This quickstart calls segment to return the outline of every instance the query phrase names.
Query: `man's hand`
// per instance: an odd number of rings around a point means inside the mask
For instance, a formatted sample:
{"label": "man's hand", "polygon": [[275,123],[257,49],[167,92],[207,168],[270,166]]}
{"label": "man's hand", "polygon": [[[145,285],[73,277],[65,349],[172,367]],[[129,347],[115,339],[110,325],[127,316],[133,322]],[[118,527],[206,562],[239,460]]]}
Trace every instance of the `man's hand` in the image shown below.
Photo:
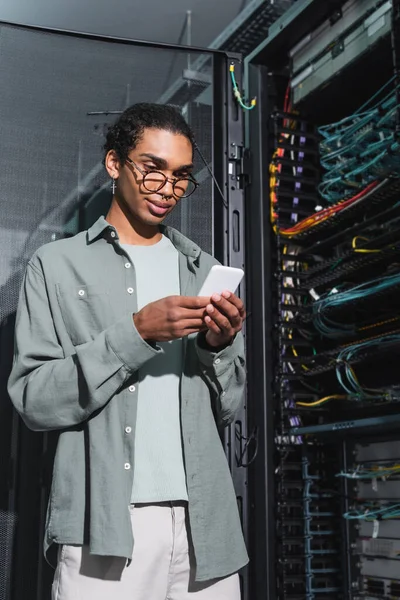
{"label": "man's hand", "polygon": [[145,306],[137,313],[133,317],[134,323],[140,335],[145,341],[164,342],[182,338],[190,334],[199,332],[206,329],[204,318],[206,306],[209,302],[208,298],[176,296],[170,296],[151,303]]}
{"label": "man's hand", "polygon": [[221,296],[217,294],[213,295],[211,299],[211,303],[207,304],[206,311],[207,315],[205,316],[204,321],[208,329],[206,336],[206,340],[209,346],[217,348],[229,345],[237,333],[241,330],[246,314],[243,302],[235,295],[228,291],[224,291]]}

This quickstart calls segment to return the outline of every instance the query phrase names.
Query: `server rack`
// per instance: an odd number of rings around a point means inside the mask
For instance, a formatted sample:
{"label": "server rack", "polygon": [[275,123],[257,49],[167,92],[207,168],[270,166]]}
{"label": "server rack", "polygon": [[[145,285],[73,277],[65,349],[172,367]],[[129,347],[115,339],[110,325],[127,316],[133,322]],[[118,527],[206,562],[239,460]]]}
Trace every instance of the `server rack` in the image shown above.
{"label": "server rack", "polygon": [[246,145],[250,153],[250,183],[246,192],[248,318],[249,428],[258,427],[257,456],[249,468],[250,540],[250,598],[282,600],[385,599],[400,597],[400,531],[398,525],[400,498],[400,419],[398,359],[399,193],[399,2],[300,0],[269,29],[268,37],[245,61],[247,96],[257,98],[257,107],[246,116]]}

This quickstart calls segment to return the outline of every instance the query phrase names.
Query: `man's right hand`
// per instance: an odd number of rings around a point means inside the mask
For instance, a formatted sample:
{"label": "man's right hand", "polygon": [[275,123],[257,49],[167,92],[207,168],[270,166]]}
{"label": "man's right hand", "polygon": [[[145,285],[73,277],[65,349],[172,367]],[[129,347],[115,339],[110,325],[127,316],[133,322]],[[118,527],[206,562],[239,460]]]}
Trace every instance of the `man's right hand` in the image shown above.
{"label": "man's right hand", "polygon": [[142,338],[146,341],[163,342],[178,339],[207,329],[204,322],[205,310],[210,301],[210,298],[177,296],[170,296],[151,303],[145,306],[137,313],[133,317],[135,326]]}

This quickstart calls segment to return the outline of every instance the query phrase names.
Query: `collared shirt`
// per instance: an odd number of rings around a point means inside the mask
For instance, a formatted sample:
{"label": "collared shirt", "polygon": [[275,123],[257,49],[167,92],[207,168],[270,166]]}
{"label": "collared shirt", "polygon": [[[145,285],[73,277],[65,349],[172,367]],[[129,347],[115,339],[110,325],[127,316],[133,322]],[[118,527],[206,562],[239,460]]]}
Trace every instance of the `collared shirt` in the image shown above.
{"label": "collared shirt", "polygon": [[[101,217],[89,230],[72,238],[51,243],[39,249],[28,264],[18,307],[16,327],[15,360],[9,383],[10,397],[28,427],[36,431],[60,430],[46,523],[45,552],[51,544],[88,544],[92,554],[131,558],[134,543],[129,512],[130,497],[133,483],[134,446],[138,369],[160,351],[158,345],[146,343],[135,328],[132,315],[136,311],[135,270],[119,243],[117,231]],[[184,364],[181,380],[181,412],[182,438],[189,503],[189,518],[196,563],[196,580],[201,581],[224,576],[236,571],[246,564],[247,558],[232,480],[217,427],[230,424],[243,397],[245,382],[243,336],[237,335],[232,345],[217,353],[211,352],[202,344],[201,334],[184,338]],[[179,252],[180,287],[182,295],[195,297],[215,260],[174,229],[163,226],[162,230]]]}

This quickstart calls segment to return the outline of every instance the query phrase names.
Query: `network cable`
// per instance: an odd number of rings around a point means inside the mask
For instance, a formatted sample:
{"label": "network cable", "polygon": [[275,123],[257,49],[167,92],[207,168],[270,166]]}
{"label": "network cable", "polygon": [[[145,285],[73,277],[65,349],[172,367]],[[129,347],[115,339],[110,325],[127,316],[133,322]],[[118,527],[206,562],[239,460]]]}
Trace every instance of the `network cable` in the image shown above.
{"label": "network cable", "polygon": [[393,84],[393,77],[366,103],[353,114],[338,122],[323,126],[318,130],[322,138],[320,145],[321,164],[326,171],[319,187],[320,194],[327,202],[335,202],[347,196],[356,189],[361,189],[373,181],[389,174],[393,175],[400,166],[400,146],[395,135],[396,116],[398,109],[396,93],[397,89],[393,88],[378,101],[374,103],[376,99],[380,98],[387,88]]}
{"label": "network cable", "polygon": [[343,517],[348,520],[359,520],[370,521],[383,520],[396,519],[400,518],[400,503],[384,505],[379,508],[373,503],[366,503],[359,509],[355,509],[344,513]]}
{"label": "network cable", "polygon": [[368,480],[377,479],[387,479],[391,477],[391,476],[400,475],[400,464],[396,463],[386,465],[376,465],[369,468],[363,465],[358,465],[355,469],[348,471],[342,471],[335,476],[350,479],[364,479]]}
{"label": "network cable", "polygon": [[256,98],[252,98],[250,105],[246,105],[243,100],[242,95],[238,87],[238,86],[235,75],[235,65],[231,63],[230,67],[230,71],[233,88],[234,95],[238,102],[241,107],[245,110],[251,110],[255,108],[256,104]]}
{"label": "network cable", "polygon": [[354,332],[354,325],[343,324],[328,317],[326,313],[330,310],[340,308],[344,308],[353,302],[371,297],[382,292],[389,291],[400,284],[400,273],[364,282],[348,290],[342,291],[330,292],[314,301],[313,305],[314,323],[317,330],[324,336],[334,338],[346,334]]}

